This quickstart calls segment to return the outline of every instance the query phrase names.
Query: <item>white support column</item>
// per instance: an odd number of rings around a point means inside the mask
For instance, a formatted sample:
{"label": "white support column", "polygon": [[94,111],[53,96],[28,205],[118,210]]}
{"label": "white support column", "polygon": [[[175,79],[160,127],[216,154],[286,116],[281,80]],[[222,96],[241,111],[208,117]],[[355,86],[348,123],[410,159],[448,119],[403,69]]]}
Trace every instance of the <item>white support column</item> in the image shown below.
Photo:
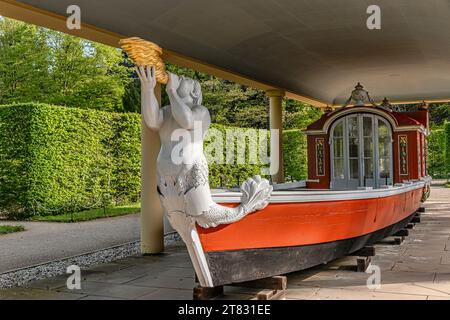
{"label": "white support column", "polygon": [[[157,191],[157,180],[156,163],[160,148],[160,140],[158,132],[150,130],[145,124],[142,117],[141,124],[141,148],[142,152],[141,169],[141,250],[142,254],[153,254],[162,252],[164,249],[164,233],[163,212]],[[156,97],[161,105],[161,85],[158,83],[155,88]]]}
{"label": "white support column", "polygon": [[284,183],[283,153],[282,136],[283,123],[282,118],[282,102],[285,92],[278,90],[271,90],[266,92],[266,93],[270,100],[270,129],[274,129],[278,130],[278,135],[271,135],[271,139],[270,143],[271,149],[270,155],[271,169],[271,173],[278,169],[272,176],[272,181],[275,183]]}

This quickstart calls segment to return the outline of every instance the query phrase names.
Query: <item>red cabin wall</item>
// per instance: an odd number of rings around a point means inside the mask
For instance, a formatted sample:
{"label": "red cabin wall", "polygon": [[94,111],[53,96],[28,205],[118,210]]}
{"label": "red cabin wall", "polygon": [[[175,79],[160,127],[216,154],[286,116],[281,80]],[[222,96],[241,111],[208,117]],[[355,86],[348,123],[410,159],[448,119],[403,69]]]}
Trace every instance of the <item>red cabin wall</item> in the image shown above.
{"label": "red cabin wall", "polygon": [[429,115],[428,110],[424,109],[425,110],[414,111],[402,112],[402,114],[407,116],[417,121],[421,124],[426,128],[430,127],[429,126]]}
{"label": "red cabin wall", "polygon": [[[394,183],[400,183],[407,180],[418,179],[423,175],[419,174],[419,157],[422,156],[419,148],[420,146],[420,132],[416,131],[404,131],[400,132],[394,132],[394,143],[393,147],[394,167]],[[400,167],[400,146],[399,142],[401,136],[407,136],[407,174],[402,174]],[[420,165],[423,167],[423,164]]]}
{"label": "red cabin wall", "polygon": [[[330,150],[329,139],[328,135],[307,135],[307,144],[308,166],[308,180],[319,180],[319,182],[307,182],[307,188],[318,189],[328,189],[330,186],[330,174],[331,170],[330,165]],[[324,143],[323,149],[324,155],[324,175],[318,175],[317,168],[317,139],[323,139]]]}

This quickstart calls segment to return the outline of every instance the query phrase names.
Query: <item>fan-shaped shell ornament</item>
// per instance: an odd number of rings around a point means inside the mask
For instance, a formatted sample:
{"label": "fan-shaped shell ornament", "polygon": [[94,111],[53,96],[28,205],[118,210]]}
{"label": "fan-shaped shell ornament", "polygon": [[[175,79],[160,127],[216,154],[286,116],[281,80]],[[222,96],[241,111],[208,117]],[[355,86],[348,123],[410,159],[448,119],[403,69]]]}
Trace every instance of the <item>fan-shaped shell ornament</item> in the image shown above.
{"label": "fan-shaped shell ornament", "polygon": [[138,66],[153,66],[155,70],[156,76],[156,80],[165,85],[168,81],[168,75],[165,69],[165,65],[161,57],[163,52],[162,48],[156,44],[149,41],[144,40],[138,37],[132,37],[130,38],[122,39],[119,43],[122,48],[135,63]]}

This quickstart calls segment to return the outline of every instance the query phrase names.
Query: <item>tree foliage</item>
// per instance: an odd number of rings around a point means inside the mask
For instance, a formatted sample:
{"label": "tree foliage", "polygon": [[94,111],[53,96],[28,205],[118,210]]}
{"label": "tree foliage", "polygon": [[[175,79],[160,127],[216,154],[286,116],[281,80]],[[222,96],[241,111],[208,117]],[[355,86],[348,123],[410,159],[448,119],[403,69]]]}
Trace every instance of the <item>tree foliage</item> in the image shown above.
{"label": "tree foliage", "polygon": [[[71,107],[90,108],[106,111],[123,112],[140,112],[140,84],[132,62],[120,50],[65,34],[10,19],[0,18],[0,104],[35,102],[46,103]],[[203,94],[203,103],[210,111],[213,123],[231,126],[267,129],[269,125],[269,101],[264,91],[254,89],[189,69],[170,64],[166,64],[169,71],[196,79],[201,83]],[[284,100],[285,129],[296,129],[303,128],[318,117],[321,113],[319,109],[291,100]],[[163,104],[168,104],[168,98],[163,87]]]}
{"label": "tree foliage", "polygon": [[430,134],[428,137],[428,171],[431,176],[437,178],[441,178],[446,177],[447,173],[446,164],[446,138],[444,129],[438,127],[431,130]]}
{"label": "tree foliage", "polygon": [[48,103],[72,107],[91,108],[107,111],[125,111],[123,99],[126,91],[126,86],[134,80],[130,77],[132,67],[123,63],[124,59],[120,50],[96,43],[83,40],[79,38],[10,19],[1,18],[0,26],[0,104],[35,102]]}
{"label": "tree foliage", "polygon": [[36,214],[49,215],[78,211],[94,207],[101,207],[111,204],[120,204],[138,201],[140,196],[140,116],[136,114],[127,114],[40,104],[16,104],[0,107],[0,211],[5,211],[12,217],[22,217]]}
{"label": "tree foliage", "polygon": [[449,103],[443,103],[439,104],[435,103],[434,104],[430,104],[429,109],[430,121],[432,126],[437,125],[435,126],[439,126],[441,125],[446,121],[450,121],[450,107]]}

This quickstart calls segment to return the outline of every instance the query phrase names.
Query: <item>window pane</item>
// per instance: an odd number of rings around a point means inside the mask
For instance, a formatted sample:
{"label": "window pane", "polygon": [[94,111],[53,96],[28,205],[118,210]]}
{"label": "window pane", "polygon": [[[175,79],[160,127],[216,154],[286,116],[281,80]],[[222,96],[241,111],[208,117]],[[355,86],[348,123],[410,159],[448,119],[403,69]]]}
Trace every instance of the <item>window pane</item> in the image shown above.
{"label": "window pane", "polygon": [[368,117],[363,117],[363,135],[366,137],[372,136],[373,131],[372,128],[372,118]]}
{"label": "window pane", "polygon": [[344,179],[344,164],[343,159],[334,159],[334,178],[343,179]]}
{"label": "window pane", "polygon": [[350,137],[349,140],[349,156],[352,157],[358,157],[358,140],[359,139]]}
{"label": "window pane", "polygon": [[359,178],[359,159],[351,159],[349,160],[350,168],[350,177],[351,179],[355,179]]}
{"label": "window pane", "polygon": [[379,157],[389,157],[390,155],[390,148],[391,140],[388,135],[387,137],[383,138],[379,138]]}
{"label": "window pane", "polygon": [[370,138],[364,138],[364,157],[373,157],[373,140],[370,136]]}
{"label": "window pane", "polygon": [[364,177],[367,179],[373,179],[374,175],[373,166],[373,159],[371,158],[366,158],[368,159],[364,159]]}
{"label": "window pane", "polygon": [[341,121],[340,123],[335,126],[334,131],[333,133],[334,137],[342,137],[343,135],[343,122]]}
{"label": "window pane", "polygon": [[333,142],[334,156],[336,158],[342,158],[343,156],[343,138],[334,138]]}
{"label": "window pane", "polygon": [[389,178],[389,166],[390,166],[389,162],[389,158],[380,158],[379,161],[380,162],[379,164],[380,178]]}
{"label": "window pane", "polygon": [[358,137],[358,131],[357,118],[355,117],[351,117],[349,118],[348,119],[348,126],[349,136],[352,137]]}
{"label": "window pane", "polygon": [[380,139],[384,138],[388,136],[389,136],[389,130],[386,124],[380,120],[378,120],[378,134]]}

